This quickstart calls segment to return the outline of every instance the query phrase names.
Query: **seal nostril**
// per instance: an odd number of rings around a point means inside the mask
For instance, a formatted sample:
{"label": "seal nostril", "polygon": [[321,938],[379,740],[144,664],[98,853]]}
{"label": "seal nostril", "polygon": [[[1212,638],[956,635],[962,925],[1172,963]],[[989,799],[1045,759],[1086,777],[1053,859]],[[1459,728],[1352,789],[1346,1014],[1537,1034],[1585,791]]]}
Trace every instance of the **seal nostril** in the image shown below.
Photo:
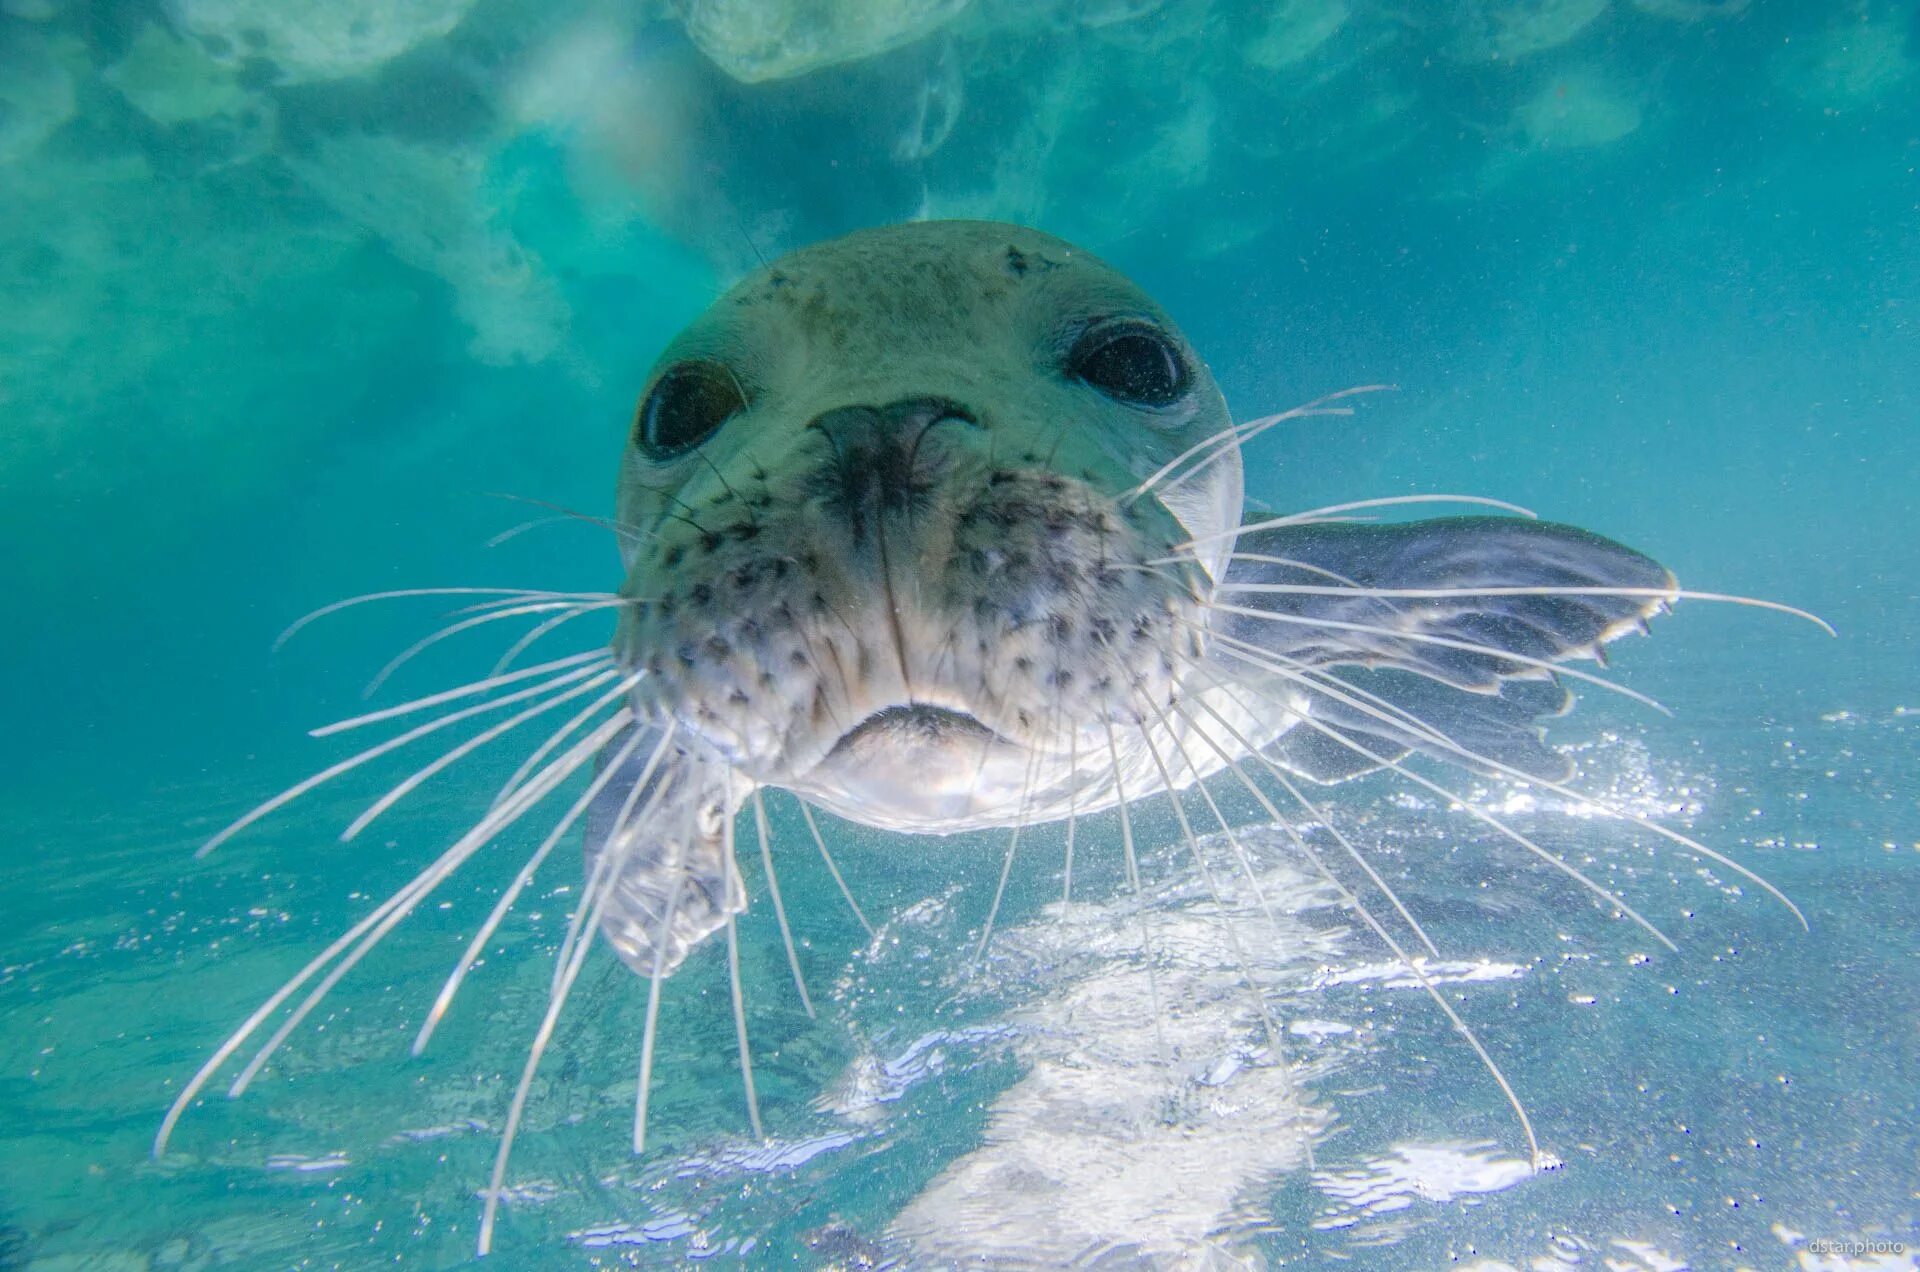
{"label": "seal nostril", "polygon": [[932,488],[921,450],[926,437],[942,424],[980,428],[974,413],[950,398],[918,395],[877,407],[856,405],[825,411],[808,422],[807,429],[820,432],[827,440],[832,459],[820,470],[822,492],[842,510],[857,541],[866,536],[868,511],[877,508],[889,512],[908,510]]}

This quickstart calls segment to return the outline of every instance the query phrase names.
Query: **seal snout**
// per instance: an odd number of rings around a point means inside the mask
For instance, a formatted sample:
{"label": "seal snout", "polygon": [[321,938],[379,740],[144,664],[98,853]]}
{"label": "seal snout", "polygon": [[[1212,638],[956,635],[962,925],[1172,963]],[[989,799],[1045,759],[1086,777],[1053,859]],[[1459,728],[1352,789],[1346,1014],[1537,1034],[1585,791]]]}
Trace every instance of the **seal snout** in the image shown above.
{"label": "seal snout", "polygon": [[822,493],[859,536],[869,509],[887,513],[908,512],[931,495],[935,482],[922,450],[928,434],[940,426],[981,427],[974,414],[951,398],[919,395],[879,406],[857,405],[839,407],[817,415],[805,427],[823,436],[831,453],[821,472]]}

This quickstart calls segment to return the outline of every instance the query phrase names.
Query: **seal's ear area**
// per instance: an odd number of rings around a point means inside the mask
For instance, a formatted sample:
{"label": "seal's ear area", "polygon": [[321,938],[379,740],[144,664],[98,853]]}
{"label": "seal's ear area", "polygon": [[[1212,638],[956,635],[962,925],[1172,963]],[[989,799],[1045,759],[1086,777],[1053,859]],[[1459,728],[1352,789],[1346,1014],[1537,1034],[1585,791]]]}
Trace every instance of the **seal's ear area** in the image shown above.
{"label": "seal's ear area", "polygon": [[1389,525],[1321,524],[1275,527],[1240,536],[1218,595],[1217,631],[1309,667],[1353,665],[1412,671],[1467,692],[1496,695],[1511,678],[1543,678],[1554,662],[1585,656],[1604,661],[1603,644],[1638,628],[1671,600],[1678,586],[1669,571],[1641,553],[1575,527],[1509,518],[1459,517]]}

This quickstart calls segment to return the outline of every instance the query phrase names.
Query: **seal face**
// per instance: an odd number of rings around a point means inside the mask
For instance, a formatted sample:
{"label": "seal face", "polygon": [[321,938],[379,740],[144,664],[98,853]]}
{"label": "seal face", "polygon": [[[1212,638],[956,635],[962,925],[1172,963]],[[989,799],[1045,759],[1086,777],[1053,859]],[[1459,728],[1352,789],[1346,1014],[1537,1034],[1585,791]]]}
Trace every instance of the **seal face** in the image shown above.
{"label": "seal face", "polygon": [[[619,655],[647,675],[634,692],[637,713],[680,721],[683,738],[751,782],[781,786],[864,823],[911,831],[953,831],[1045,813],[1083,781],[1069,756],[1104,754],[1106,721],[1147,718],[1169,698],[1179,659],[1200,655],[1205,602],[1240,510],[1237,454],[1165,498],[1122,499],[1151,472],[1231,422],[1207,368],[1165,313],[1133,284],[1083,251],[1028,229],[983,223],[930,223],[877,229],[797,252],[741,282],[664,352],[643,395],[620,474],[619,519],[631,532]],[[1212,554],[1156,567],[1189,540],[1207,540]]]}

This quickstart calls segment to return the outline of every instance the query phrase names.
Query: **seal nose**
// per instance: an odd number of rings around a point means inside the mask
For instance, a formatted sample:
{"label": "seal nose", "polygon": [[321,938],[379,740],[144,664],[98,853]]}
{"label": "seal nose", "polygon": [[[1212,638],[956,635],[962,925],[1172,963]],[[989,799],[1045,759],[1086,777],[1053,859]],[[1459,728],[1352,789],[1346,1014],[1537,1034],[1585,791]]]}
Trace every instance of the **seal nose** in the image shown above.
{"label": "seal nose", "polygon": [[882,406],[846,406],[827,411],[811,420],[807,427],[824,435],[832,452],[824,473],[829,479],[829,495],[852,521],[857,535],[864,528],[864,514],[870,507],[886,512],[906,511],[931,490],[932,482],[922,455],[922,441],[934,428],[949,423],[979,427],[971,412],[949,399],[929,396],[904,399]]}

